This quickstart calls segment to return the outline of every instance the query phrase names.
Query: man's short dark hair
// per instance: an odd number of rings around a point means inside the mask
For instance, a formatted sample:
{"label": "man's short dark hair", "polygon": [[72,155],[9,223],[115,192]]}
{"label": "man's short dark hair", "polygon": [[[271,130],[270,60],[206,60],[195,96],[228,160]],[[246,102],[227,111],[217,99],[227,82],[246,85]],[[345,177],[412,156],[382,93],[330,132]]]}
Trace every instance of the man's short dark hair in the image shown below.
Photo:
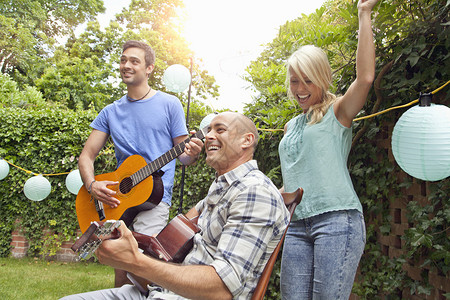
{"label": "man's short dark hair", "polygon": [[123,46],[123,52],[127,49],[133,47],[143,49],[145,53],[145,59],[146,67],[147,67],[155,63],[155,51],[147,44],[143,42],[134,40],[128,40]]}

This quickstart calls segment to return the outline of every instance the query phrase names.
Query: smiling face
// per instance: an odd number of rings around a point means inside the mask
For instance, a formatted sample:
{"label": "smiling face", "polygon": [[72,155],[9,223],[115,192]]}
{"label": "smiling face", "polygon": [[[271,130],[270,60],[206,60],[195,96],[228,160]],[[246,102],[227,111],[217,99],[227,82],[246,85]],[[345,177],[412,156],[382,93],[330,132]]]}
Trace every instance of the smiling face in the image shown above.
{"label": "smiling face", "polygon": [[147,82],[149,74],[153,71],[154,65],[150,65],[146,68],[145,56],[145,52],[143,49],[132,47],[125,50],[122,54],[120,61],[120,67],[119,67],[122,80],[125,84],[137,86]]}
{"label": "smiling face", "polygon": [[257,138],[253,132],[255,131],[253,122],[244,116],[237,113],[227,112],[218,115],[212,120],[205,139],[206,160],[207,164],[214,168],[219,176],[235,168],[249,160],[253,157],[253,153]]}
{"label": "smiling face", "polygon": [[306,45],[301,47],[290,56],[287,61],[287,81],[289,84],[288,93],[288,97],[297,101],[305,113],[314,105],[322,102],[332,83],[332,75],[330,66],[325,52],[321,49],[312,45]]}
{"label": "smiling face", "polygon": [[289,87],[292,94],[304,112],[308,111],[309,107],[322,101],[322,90],[311,81],[304,73],[300,72],[300,76],[290,67],[290,72]]}

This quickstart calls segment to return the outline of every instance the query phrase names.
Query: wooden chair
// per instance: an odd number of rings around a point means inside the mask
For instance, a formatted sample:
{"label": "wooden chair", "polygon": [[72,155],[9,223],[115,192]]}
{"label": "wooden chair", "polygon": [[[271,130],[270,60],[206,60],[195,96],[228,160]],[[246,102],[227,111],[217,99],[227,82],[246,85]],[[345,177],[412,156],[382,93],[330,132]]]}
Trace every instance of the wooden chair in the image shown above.
{"label": "wooden chair", "polygon": [[[272,272],[275,263],[285,237],[287,229],[286,229],[279,243],[272,254],[267,263],[260,278],[257,286],[255,290],[251,299],[254,300],[263,300]],[[303,189],[299,187],[295,192],[289,193],[282,193],[283,198],[286,205],[290,213],[291,219],[296,207],[300,203],[303,193]]]}

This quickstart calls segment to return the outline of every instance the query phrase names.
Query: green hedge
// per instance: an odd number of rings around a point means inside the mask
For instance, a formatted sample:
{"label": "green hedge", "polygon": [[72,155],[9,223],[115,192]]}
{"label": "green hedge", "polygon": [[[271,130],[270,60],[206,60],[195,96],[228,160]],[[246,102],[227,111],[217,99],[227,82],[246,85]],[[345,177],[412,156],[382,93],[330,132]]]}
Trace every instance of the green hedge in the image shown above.
{"label": "green hedge", "polygon": [[[0,124],[0,157],[13,164],[7,177],[0,181],[0,257],[7,257],[10,253],[11,234],[17,221],[30,243],[29,256],[46,256],[55,254],[63,241],[74,237],[78,226],[75,209],[75,196],[66,189],[65,182],[67,173],[77,168],[78,157],[91,130],[89,125],[98,113],[94,110],[75,111],[47,102],[42,98],[42,94],[33,87],[26,87],[22,90],[6,75],[0,74],[0,115],[2,116]],[[205,165],[204,152],[195,166],[187,167],[185,172],[183,194],[183,212],[205,196],[214,177],[212,169]],[[50,195],[44,200],[37,202],[27,199],[23,192],[23,185],[35,174],[43,174],[50,181],[52,188]],[[113,145],[108,143],[95,162],[96,174],[114,171],[116,164]],[[176,174],[171,217],[178,213],[181,187],[181,168],[178,164]],[[197,106],[193,106],[192,113],[205,114]],[[56,234],[50,234],[43,229],[49,229]]]}
{"label": "green hedge", "polygon": [[[0,182],[0,230],[6,233],[11,231],[16,219],[20,220],[20,224],[30,242],[30,254],[45,254],[61,242],[53,236],[44,238],[44,228],[53,230],[61,235],[62,239],[73,237],[78,226],[75,213],[75,196],[66,189],[65,182],[66,174],[50,176],[59,173],[66,173],[77,168],[77,159],[91,130],[89,124],[96,115],[96,111],[82,111],[76,112],[55,107],[41,108],[27,108],[8,107],[0,109],[2,120],[0,124],[0,156],[18,167],[10,166],[10,174]],[[52,187],[50,195],[42,201],[36,202],[27,199],[23,192],[23,187],[27,179],[31,178],[35,174],[50,174],[46,177],[50,182]],[[1,250],[0,255],[5,256],[9,253],[10,234],[2,234],[0,238]],[[105,153],[97,160],[98,168],[103,169],[111,168],[111,154]],[[55,243],[49,243],[48,238],[53,238]]]}
{"label": "green hedge", "polygon": [[[1,256],[7,256],[10,250],[11,234],[15,220],[19,219],[26,236],[30,242],[29,255],[43,255],[54,254],[63,239],[68,239],[74,236],[78,226],[75,209],[75,200],[76,196],[67,191],[65,184],[66,174],[50,176],[59,173],[66,173],[77,168],[78,157],[91,130],[89,125],[98,113],[94,111],[74,111],[53,107],[43,109],[1,108],[2,121],[0,125],[0,156],[24,170],[11,166],[9,175],[0,182],[0,234]],[[196,165],[187,167],[185,172],[183,194],[183,212],[205,196],[214,177],[214,171],[204,163],[204,152]],[[36,174],[51,174],[45,177],[50,181],[52,188],[50,195],[44,200],[37,202],[32,201],[26,198],[23,192],[23,187],[27,179],[35,175],[27,172],[28,170]],[[113,150],[106,148],[96,160],[96,174],[113,171],[116,163]],[[181,166],[177,164],[177,168],[173,198],[172,217],[178,213],[181,187]],[[44,228],[52,230],[61,236],[47,235],[43,234]]]}

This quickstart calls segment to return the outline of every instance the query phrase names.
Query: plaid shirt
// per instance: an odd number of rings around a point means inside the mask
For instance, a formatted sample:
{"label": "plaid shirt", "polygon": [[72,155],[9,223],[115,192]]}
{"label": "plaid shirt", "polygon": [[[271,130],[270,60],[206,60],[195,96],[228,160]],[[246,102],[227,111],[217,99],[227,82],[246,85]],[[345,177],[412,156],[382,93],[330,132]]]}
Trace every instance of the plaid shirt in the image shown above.
{"label": "plaid shirt", "polygon": [[200,264],[213,266],[220,277],[233,295],[233,299],[250,299],[262,272],[272,252],[277,245],[289,222],[289,213],[278,190],[270,180],[258,169],[256,161],[252,160],[217,178],[211,186],[207,196],[195,206],[200,213],[198,224],[203,231],[195,237],[193,250],[185,258],[184,264]]}

